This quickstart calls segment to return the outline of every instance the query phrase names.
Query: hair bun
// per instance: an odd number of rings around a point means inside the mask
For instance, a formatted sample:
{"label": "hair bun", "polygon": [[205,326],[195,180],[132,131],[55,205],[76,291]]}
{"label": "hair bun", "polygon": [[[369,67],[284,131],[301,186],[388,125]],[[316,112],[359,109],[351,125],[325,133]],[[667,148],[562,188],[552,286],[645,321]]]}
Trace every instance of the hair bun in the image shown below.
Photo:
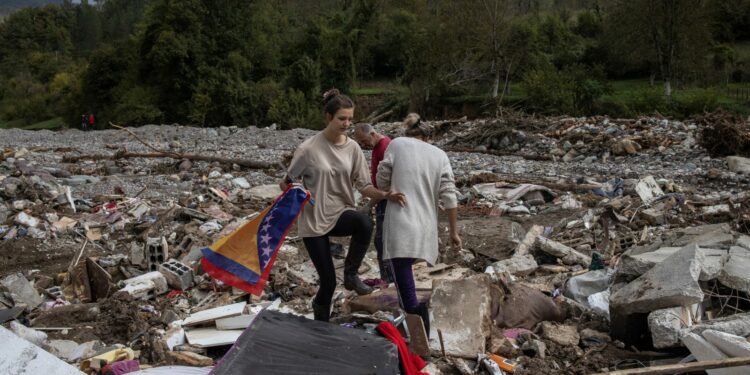
{"label": "hair bun", "polygon": [[340,91],[336,88],[332,88],[328,90],[323,94],[323,103],[324,105],[339,95],[340,95]]}

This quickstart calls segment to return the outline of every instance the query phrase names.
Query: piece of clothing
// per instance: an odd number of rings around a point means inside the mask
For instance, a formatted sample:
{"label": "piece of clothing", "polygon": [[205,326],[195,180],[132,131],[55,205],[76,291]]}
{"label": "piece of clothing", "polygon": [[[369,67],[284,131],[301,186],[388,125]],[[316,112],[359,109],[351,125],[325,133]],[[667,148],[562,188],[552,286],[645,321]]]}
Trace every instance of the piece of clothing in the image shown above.
{"label": "piece of clothing", "polygon": [[314,200],[314,205],[306,205],[298,220],[298,234],[302,237],[312,237],[321,236],[331,231],[341,214],[345,211],[355,209],[356,205],[354,189],[361,192],[372,185],[368,175],[366,161],[359,145],[348,137],[343,145],[336,145],[332,143],[324,136],[323,131],[319,133],[305,141],[296,149],[288,171],[289,176],[295,179],[301,179],[303,184],[311,193]]}
{"label": "piece of clothing", "polygon": [[424,360],[417,355],[410,352],[407,346],[398,330],[391,322],[385,321],[377,325],[376,329],[385,337],[397,346],[401,363],[402,370],[402,374],[407,375],[429,375],[428,373],[419,371],[427,365]]}
{"label": "piece of clothing", "polygon": [[389,269],[389,263],[383,260],[383,226],[387,202],[385,199],[375,206],[375,212],[376,220],[374,244],[376,249],[379,269],[380,277],[381,280],[392,281],[392,275]]}
{"label": "piece of clothing", "polygon": [[330,249],[330,237],[336,237],[351,236],[350,244],[345,261],[345,274],[357,274],[360,266],[371,241],[372,233],[372,224],[367,214],[350,210],[342,213],[331,231],[321,236],[303,238],[303,242],[319,276],[320,287],[313,302],[319,305],[330,305],[336,286],[336,273]]}
{"label": "piece of clothing", "polygon": [[404,310],[411,313],[416,309],[419,304],[416,293],[416,288],[413,273],[412,266],[415,261],[414,258],[392,258],[389,262],[392,266],[396,286],[397,286]]}
{"label": "piece of clothing", "polygon": [[93,114],[92,114],[90,115],[89,116],[88,121],[89,125],[92,125],[92,127],[95,123],[95,118]]}
{"label": "piece of clothing", "polygon": [[410,258],[424,259],[430,264],[434,264],[438,255],[438,209],[441,201],[444,208],[448,209],[457,207],[456,189],[452,170],[448,157],[445,152],[434,146],[414,138],[400,137],[391,142],[378,169],[377,181],[382,190],[390,190],[404,193],[408,203],[404,208],[396,203],[388,201],[384,222],[383,235],[383,259]]}
{"label": "piece of clothing", "polygon": [[384,136],[374,147],[372,151],[371,164],[370,173],[371,171],[371,180],[373,185],[377,188],[377,172],[379,164],[383,159],[388,146],[392,140],[388,137]]}

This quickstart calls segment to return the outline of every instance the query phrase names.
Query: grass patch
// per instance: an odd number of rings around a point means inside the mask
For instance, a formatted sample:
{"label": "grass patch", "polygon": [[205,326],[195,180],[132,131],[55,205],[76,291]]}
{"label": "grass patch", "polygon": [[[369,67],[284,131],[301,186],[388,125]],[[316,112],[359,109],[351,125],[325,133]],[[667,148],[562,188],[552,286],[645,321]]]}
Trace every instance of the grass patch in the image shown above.
{"label": "grass patch", "polygon": [[61,117],[57,117],[52,119],[47,120],[36,123],[23,127],[23,129],[31,130],[46,129],[52,130],[56,129],[60,129],[66,127],[66,125]]}
{"label": "grass patch", "polygon": [[17,128],[23,126],[24,124],[23,120],[11,120],[13,121],[4,122],[0,122],[0,128]]}
{"label": "grass patch", "polygon": [[57,117],[51,119],[31,124],[27,124],[22,120],[14,120],[6,122],[0,122],[0,128],[16,128],[28,130],[36,130],[45,129],[52,130],[64,128],[67,126],[61,117]]}

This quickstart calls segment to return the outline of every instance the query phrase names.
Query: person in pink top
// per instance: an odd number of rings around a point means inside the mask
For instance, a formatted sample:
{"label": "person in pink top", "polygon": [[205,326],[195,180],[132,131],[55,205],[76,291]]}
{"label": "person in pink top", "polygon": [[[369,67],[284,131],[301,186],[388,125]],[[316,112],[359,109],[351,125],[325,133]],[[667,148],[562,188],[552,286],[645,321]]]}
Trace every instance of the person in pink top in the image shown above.
{"label": "person in pink top", "polygon": [[[355,128],[353,136],[354,140],[364,149],[371,149],[372,151],[370,172],[373,185],[377,187],[376,176],[379,164],[383,159],[387,148],[391,140],[389,137],[379,133],[369,124],[365,123],[360,123]],[[376,220],[375,237],[374,241],[377,253],[380,275],[380,279],[389,282],[393,282],[391,272],[387,270],[388,265],[383,262],[383,224],[387,200],[382,200],[376,204],[375,208]]]}

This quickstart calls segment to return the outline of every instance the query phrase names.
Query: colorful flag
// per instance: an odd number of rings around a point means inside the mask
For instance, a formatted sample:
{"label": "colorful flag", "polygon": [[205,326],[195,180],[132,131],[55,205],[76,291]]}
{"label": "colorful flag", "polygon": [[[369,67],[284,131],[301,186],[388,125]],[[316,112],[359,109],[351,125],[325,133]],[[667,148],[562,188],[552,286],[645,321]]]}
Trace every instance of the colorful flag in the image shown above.
{"label": "colorful flag", "polygon": [[237,229],[229,235],[217,241],[209,247],[202,249],[203,256],[202,261],[203,268],[209,275],[229,285],[256,295],[260,295],[267,280],[279,249],[283,243],[285,238],[304,206],[310,198],[310,193],[298,185],[290,185],[274,202],[257,216]]}

